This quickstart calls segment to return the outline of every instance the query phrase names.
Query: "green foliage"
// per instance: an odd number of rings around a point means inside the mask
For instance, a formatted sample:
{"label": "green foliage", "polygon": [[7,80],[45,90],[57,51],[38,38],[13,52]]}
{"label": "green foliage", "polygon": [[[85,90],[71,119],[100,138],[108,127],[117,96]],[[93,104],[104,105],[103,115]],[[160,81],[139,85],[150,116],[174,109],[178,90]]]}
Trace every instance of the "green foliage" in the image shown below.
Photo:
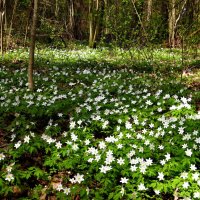
{"label": "green foliage", "polygon": [[[2,81],[0,87],[0,128],[6,146],[0,150],[0,195],[1,199],[11,197],[25,199],[36,199],[52,197],[59,199],[136,199],[173,199],[175,194],[180,198],[198,199],[200,186],[199,171],[200,160],[199,149],[199,113],[196,109],[191,92],[177,77],[167,76],[169,69],[164,68],[166,62],[180,62],[180,54],[177,50],[173,56],[167,56],[167,50],[157,50],[153,52],[156,64],[160,65],[155,74],[150,66],[138,59],[137,51],[131,50],[135,59],[134,63],[128,52],[121,49],[116,49],[111,52],[107,49],[99,49],[93,50],[81,47],[78,50],[74,49],[70,51],[60,50],[37,49],[35,75],[35,92],[30,92],[27,88],[26,81],[26,61],[28,57],[28,52],[22,50],[10,52],[1,61],[3,66],[0,71],[0,77]],[[10,65],[13,59],[22,60],[21,65]],[[173,64],[174,71],[179,71]],[[199,95],[195,95],[196,101]]]}

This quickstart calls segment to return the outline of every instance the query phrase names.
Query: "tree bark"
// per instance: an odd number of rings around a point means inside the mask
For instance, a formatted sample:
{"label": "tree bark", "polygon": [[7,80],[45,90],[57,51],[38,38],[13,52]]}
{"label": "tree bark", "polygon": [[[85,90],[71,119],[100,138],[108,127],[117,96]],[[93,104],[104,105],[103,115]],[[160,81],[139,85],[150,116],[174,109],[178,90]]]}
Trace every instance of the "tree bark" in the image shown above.
{"label": "tree bark", "polygon": [[93,0],[90,0],[89,3],[89,47],[92,47],[93,45],[93,12],[92,14],[93,10]]}
{"label": "tree bark", "polygon": [[93,1],[94,0],[91,0],[89,3],[89,46],[90,48],[94,48],[97,37],[99,31],[100,19],[100,11],[101,13],[99,6],[99,0],[96,0],[96,6]]}
{"label": "tree bark", "polygon": [[32,91],[34,87],[33,79],[33,75],[34,59],[35,46],[36,34],[36,30],[37,16],[38,4],[38,0],[34,0],[34,5],[33,20],[31,30],[31,40],[30,47],[29,58],[28,75],[28,88]]}
{"label": "tree bark", "polygon": [[69,11],[69,22],[71,35],[71,39],[74,39],[75,34],[74,33],[75,20],[74,17],[74,4],[73,0],[70,0]]}
{"label": "tree bark", "polygon": [[105,24],[105,31],[104,32],[106,36],[109,32],[108,27],[109,16],[108,18],[108,1],[106,0],[104,0],[104,4],[105,6],[104,11],[104,15],[105,21],[104,19],[105,23],[104,26]]}
{"label": "tree bark", "polygon": [[12,16],[9,29],[7,43],[6,49],[8,49],[10,41],[11,34],[12,32],[12,28],[14,19],[17,6],[18,0],[15,0],[15,3],[14,4]]}
{"label": "tree bark", "polygon": [[1,0],[0,3],[0,19],[1,33],[1,39],[0,37],[1,41],[1,45],[0,43],[1,49],[1,54],[3,57],[3,26],[5,25],[3,25],[5,10],[5,0]]}
{"label": "tree bark", "polygon": [[148,0],[147,3],[147,17],[146,15],[147,27],[149,24],[149,22],[151,18],[152,12],[152,5],[153,1],[152,3],[153,0]]}
{"label": "tree bark", "polygon": [[168,20],[169,25],[168,23],[169,29],[169,43],[170,47],[174,48],[175,46],[175,28],[176,16],[175,1],[176,0],[169,0],[169,22]]}
{"label": "tree bark", "polygon": [[[31,0],[29,5],[29,9],[27,11],[27,18],[25,31],[24,42],[24,46],[26,46],[27,36],[29,27],[29,23],[31,18],[32,12],[33,1]],[[45,7],[44,5],[44,9],[45,11]],[[43,13],[44,14],[44,10]],[[44,19],[44,15],[43,16]]]}

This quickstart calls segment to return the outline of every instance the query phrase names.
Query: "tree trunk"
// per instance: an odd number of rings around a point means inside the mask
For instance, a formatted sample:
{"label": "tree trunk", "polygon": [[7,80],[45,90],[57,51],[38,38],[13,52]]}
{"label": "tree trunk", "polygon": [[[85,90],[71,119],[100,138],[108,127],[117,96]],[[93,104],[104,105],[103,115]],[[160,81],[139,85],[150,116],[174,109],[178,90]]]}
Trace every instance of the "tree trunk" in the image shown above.
{"label": "tree trunk", "polygon": [[92,48],[93,46],[93,22],[94,24],[93,19],[93,0],[90,0],[89,3],[89,47]]}
{"label": "tree trunk", "polygon": [[170,47],[174,48],[175,46],[175,28],[176,16],[175,1],[176,0],[169,0],[169,20],[168,18],[169,22],[168,20],[169,25],[168,23],[169,27],[169,43]]}
{"label": "tree trunk", "polygon": [[94,4],[93,0],[89,2],[89,46],[90,48],[94,48],[98,33],[99,29],[100,13],[99,4],[99,0],[96,0],[96,4],[94,7]]}
{"label": "tree trunk", "polygon": [[149,26],[149,22],[151,18],[152,12],[152,0],[148,0],[147,3],[147,14],[146,18],[147,26]]}
{"label": "tree trunk", "polygon": [[108,27],[109,16],[108,18],[108,1],[106,0],[104,0],[104,6],[105,4],[104,12],[104,16],[105,20],[104,18],[105,24],[104,23],[105,27],[105,31],[104,32],[106,36],[109,32]]}
{"label": "tree trunk", "polygon": [[[27,34],[28,34],[29,24],[31,18],[32,12],[32,8],[33,4],[32,0],[31,0],[29,6],[29,8],[27,12],[27,18],[25,31],[24,42],[24,46],[26,46]],[[43,19],[44,17],[44,11],[43,12]],[[44,6],[44,10],[45,10],[46,6]]]}
{"label": "tree trunk", "polygon": [[10,41],[10,39],[12,31],[12,27],[14,19],[17,6],[18,0],[15,0],[15,3],[14,4],[12,16],[9,29],[7,43],[6,49],[8,49]]}
{"label": "tree trunk", "polygon": [[69,22],[71,35],[70,33],[71,37],[71,39],[74,39],[75,34],[74,33],[75,20],[74,19],[74,4],[73,0],[70,0],[69,11]]}
{"label": "tree trunk", "polygon": [[55,16],[57,19],[59,11],[58,0],[56,0],[55,3]]}
{"label": "tree trunk", "polygon": [[[169,0],[169,44],[173,49],[175,46],[175,34],[177,26],[178,23],[181,18],[181,16],[184,10],[185,6],[187,2],[187,0],[185,0],[181,2],[182,4],[180,8],[178,9],[175,7],[178,5],[176,1],[177,0]],[[179,5],[180,7],[180,4]]]}
{"label": "tree trunk", "polygon": [[3,24],[4,20],[5,8],[5,0],[1,0],[0,3],[0,19],[1,33],[1,39],[0,37],[1,41],[1,45],[0,43],[1,49],[1,55],[3,55],[3,29],[4,25]]}
{"label": "tree trunk", "polygon": [[30,49],[29,58],[28,75],[28,88],[32,91],[34,86],[33,79],[33,74],[34,58],[35,45],[36,35],[36,30],[37,16],[38,4],[38,0],[34,0],[34,5],[33,20],[31,30],[31,38]]}
{"label": "tree trunk", "polygon": [[1,33],[1,55],[3,55],[3,16],[1,12],[0,15],[0,19]]}

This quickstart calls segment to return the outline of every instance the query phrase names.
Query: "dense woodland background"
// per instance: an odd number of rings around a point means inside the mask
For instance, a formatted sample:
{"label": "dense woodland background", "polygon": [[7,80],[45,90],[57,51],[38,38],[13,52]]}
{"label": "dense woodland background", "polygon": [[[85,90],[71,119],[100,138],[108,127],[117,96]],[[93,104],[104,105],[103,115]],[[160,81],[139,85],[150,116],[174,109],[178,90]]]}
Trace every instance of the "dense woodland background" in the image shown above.
{"label": "dense woodland background", "polygon": [[0,48],[1,52],[0,61],[0,200],[7,200],[64,200],[146,200],[150,199],[163,200],[187,200],[200,199],[200,44],[200,0],[0,0]]}
{"label": "dense woodland background", "polygon": [[[142,47],[154,44],[164,47],[175,47],[188,46],[193,48],[197,48],[200,41],[200,1],[198,0],[109,0],[42,0],[37,2],[38,4],[36,39],[38,42],[58,47],[67,47],[70,42],[80,41],[92,47],[99,46],[103,44],[111,45],[116,45],[124,48],[135,47]],[[28,45],[30,36],[33,14],[34,0],[2,0],[0,5],[1,39],[1,49],[4,50],[15,47]]]}

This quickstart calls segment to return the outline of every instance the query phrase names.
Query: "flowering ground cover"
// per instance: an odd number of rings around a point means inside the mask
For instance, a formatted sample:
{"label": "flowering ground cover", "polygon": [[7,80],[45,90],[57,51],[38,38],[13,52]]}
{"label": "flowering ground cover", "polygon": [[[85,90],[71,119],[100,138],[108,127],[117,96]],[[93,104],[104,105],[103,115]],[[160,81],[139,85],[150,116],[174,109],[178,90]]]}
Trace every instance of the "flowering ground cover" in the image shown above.
{"label": "flowering ground cover", "polygon": [[31,92],[27,88],[26,62],[29,54],[24,50],[10,52],[5,56],[0,69],[0,134],[2,134],[0,156],[0,199],[74,199],[93,200],[114,199],[200,199],[200,112],[193,101],[199,93],[190,90],[177,78],[171,78],[159,73],[159,75],[152,74],[151,68],[146,72],[139,71],[128,63],[117,65],[118,61],[99,51],[91,50],[67,51],[49,50],[45,53],[36,55],[36,69],[34,74],[35,86],[35,91]]}

